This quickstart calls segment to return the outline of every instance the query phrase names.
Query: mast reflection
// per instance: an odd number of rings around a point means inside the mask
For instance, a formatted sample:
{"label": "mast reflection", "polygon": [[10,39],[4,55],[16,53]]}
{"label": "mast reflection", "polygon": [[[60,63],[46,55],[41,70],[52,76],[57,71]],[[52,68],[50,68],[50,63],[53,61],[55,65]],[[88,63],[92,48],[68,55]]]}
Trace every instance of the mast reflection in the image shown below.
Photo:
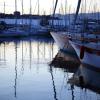
{"label": "mast reflection", "polygon": [[14,94],[15,99],[17,96],[17,43],[15,43],[15,78],[14,91],[15,91]]}
{"label": "mast reflection", "polygon": [[54,80],[53,71],[51,65],[50,68],[50,72],[52,80],[53,89],[54,93],[54,99],[57,100],[58,100],[57,96],[55,83]]}
{"label": "mast reflection", "polygon": [[22,76],[24,72],[24,58],[23,55],[24,57],[23,50],[24,46],[23,45],[23,39],[22,42],[22,68],[21,66]]}
{"label": "mast reflection", "polygon": [[72,86],[73,85],[80,87],[81,89],[85,89],[85,91],[88,90],[90,90],[98,94],[100,94],[100,69],[97,69],[92,66],[86,65],[81,65],[77,71],[77,72],[74,73],[73,77],[72,77],[68,80],[68,84],[69,82]]}

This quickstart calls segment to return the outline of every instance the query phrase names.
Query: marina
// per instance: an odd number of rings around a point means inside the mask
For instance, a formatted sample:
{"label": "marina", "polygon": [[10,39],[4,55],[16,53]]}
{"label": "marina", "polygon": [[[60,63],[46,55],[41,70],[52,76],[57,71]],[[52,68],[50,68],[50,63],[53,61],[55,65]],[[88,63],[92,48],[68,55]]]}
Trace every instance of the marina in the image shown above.
{"label": "marina", "polygon": [[0,62],[0,100],[68,100],[100,100],[100,6],[100,1],[98,0],[92,1],[94,0],[43,0],[31,0],[27,1],[23,0],[1,0],[0,3]]}

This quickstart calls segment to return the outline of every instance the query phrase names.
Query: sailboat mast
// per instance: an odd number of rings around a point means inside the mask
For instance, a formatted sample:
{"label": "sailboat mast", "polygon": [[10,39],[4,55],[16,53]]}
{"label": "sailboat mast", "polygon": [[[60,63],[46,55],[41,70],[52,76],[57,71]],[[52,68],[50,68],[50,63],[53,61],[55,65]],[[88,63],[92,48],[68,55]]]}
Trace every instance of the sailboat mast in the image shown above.
{"label": "sailboat mast", "polygon": [[17,11],[17,0],[15,0],[15,11]]}
{"label": "sailboat mast", "polygon": [[31,30],[32,18],[31,20],[32,10],[32,6],[31,5],[32,1],[30,0],[30,23],[29,21],[30,29]]}
{"label": "sailboat mast", "polygon": [[86,4],[86,0],[85,1],[85,14],[86,12],[87,5]]}
{"label": "sailboat mast", "polygon": [[[53,11],[53,17],[54,19],[56,8],[57,8],[58,0],[56,0]],[[54,23],[54,22],[53,18],[52,21],[52,27]],[[53,2],[54,2],[54,1],[53,0]]]}
{"label": "sailboat mast", "polygon": [[[5,1],[4,3],[4,15],[5,13]],[[5,22],[5,18],[4,16],[4,20]]]}
{"label": "sailboat mast", "polygon": [[81,0],[78,0],[78,3],[76,12],[74,22],[75,25],[77,18],[79,11],[81,3]]}
{"label": "sailboat mast", "polygon": [[40,13],[40,9],[39,0],[38,1],[38,16]]}
{"label": "sailboat mast", "polygon": [[30,16],[32,12],[31,6],[32,8],[31,3],[32,3],[31,0],[30,1]]}
{"label": "sailboat mast", "polygon": [[65,0],[65,28],[67,25],[67,20],[66,16],[67,12],[67,0]]}
{"label": "sailboat mast", "polygon": [[4,3],[4,15],[5,13],[5,1]]}
{"label": "sailboat mast", "polygon": [[23,0],[22,1],[22,27],[23,25],[23,13],[24,9],[23,8]]}
{"label": "sailboat mast", "polygon": [[23,0],[22,1],[22,16],[23,14]]}
{"label": "sailboat mast", "polygon": [[[15,13],[17,10],[17,0],[15,0]],[[17,16],[15,14],[15,26],[17,26]]]}

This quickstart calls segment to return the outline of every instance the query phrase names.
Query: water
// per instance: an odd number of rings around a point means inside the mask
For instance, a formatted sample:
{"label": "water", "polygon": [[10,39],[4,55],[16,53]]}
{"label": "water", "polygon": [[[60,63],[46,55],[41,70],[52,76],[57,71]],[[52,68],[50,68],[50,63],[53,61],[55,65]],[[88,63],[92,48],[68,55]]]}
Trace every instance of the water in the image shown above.
{"label": "water", "polygon": [[[0,100],[98,100],[100,99],[100,95],[97,93],[89,89],[85,89],[80,87],[76,85],[71,85],[71,83],[67,81],[73,77],[74,74],[79,71],[72,72],[65,68],[58,68],[54,66],[49,66],[50,61],[51,62],[58,52],[58,48],[56,44],[50,39],[36,38],[38,37],[35,38],[22,39],[18,40],[19,39],[5,40],[7,41],[2,40],[0,46]],[[77,70],[80,70],[78,67]],[[99,73],[97,73],[98,75],[99,77]],[[97,80],[96,83],[98,83]]]}

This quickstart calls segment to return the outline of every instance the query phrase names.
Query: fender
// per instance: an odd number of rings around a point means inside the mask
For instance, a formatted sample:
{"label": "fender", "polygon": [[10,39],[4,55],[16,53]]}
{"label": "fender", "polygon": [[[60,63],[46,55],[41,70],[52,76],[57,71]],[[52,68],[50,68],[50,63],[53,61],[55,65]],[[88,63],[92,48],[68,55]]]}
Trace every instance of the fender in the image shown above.
{"label": "fender", "polygon": [[83,46],[81,46],[80,51],[80,59],[83,59],[84,57],[85,47]]}

